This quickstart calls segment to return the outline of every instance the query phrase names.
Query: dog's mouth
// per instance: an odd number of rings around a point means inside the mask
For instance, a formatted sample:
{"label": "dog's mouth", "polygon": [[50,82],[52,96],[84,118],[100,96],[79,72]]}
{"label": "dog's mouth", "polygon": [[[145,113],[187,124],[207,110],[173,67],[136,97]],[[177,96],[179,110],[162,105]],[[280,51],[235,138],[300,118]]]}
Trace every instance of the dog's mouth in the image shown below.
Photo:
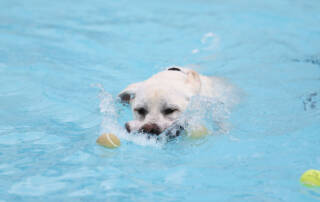
{"label": "dog's mouth", "polygon": [[166,138],[168,140],[172,140],[183,134],[184,134],[185,130],[186,127],[183,125],[179,123],[175,123],[163,131],[160,131],[160,129],[156,129],[156,127],[149,127],[153,129],[143,128],[134,132],[130,131],[130,128],[128,124],[125,125],[125,127],[128,133],[138,134],[142,134],[147,136],[148,138],[152,138],[156,137],[158,139]]}
{"label": "dog's mouth", "polygon": [[185,133],[185,127],[179,124],[175,124],[165,130],[159,134],[155,134],[142,132],[142,133],[147,135],[148,138],[155,138],[160,141],[163,140],[170,141],[175,139]]}

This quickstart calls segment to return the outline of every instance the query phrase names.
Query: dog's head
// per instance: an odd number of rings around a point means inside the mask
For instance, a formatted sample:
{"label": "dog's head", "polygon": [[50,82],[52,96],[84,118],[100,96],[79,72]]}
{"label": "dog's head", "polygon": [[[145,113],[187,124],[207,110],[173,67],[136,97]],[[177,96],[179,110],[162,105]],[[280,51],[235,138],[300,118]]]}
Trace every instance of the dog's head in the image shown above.
{"label": "dog's head", "polygon": [[191,97],[199,93],[201,86],[200,76],[195,71],[178,67],[171,67],[165,71],[161,72],[142,82],[131,84],[118,95],[121,101],[130,105],[134,114],[135,119],[126,123],[125,126],[128,132],[141,132],[156,135],[158,135],[173,125],[178,119],[182,112],[186,109]]}

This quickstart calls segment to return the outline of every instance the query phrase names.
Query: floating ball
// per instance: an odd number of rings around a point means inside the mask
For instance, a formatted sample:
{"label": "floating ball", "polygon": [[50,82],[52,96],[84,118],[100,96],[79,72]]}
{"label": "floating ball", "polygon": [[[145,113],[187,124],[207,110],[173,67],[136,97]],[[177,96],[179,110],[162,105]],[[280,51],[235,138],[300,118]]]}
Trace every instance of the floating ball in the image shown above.
{"label": "floating ball", "polygon": [[97,138],[96,143],[102,146],[109,148],[114,148],[119,147],[121,143],[120,142],[120,141],[117,136],[113,135],[115,134],[107,133],[105,133],[101,135]]}
{"label": "floating ball", "polygon": [[318,170],[313,170],[311,169],[309,170],[304,173],[303,174],[300,179],[300,182],[305,185],[308,186],[320,186],[320,171]]}
{"label": "floating ball", "polygon": [[199,126],[194,126],[188,130],[188,133],[189,137],[194,138],[192,139],[197,139],[202,138],[209,134],[209,133],[206,127],[202,125],[197,125]]}

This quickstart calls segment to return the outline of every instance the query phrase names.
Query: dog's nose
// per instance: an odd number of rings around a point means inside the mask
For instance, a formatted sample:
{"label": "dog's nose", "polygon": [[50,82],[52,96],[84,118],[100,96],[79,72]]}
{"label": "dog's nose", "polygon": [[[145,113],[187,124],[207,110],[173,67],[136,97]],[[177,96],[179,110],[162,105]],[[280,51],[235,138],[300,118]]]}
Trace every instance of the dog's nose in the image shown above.
{"label": "dog's nose", "polygon": [[147,133],[151,134],[158,135],[161,133],[161,130],[158,125],[153,123],[151,123],[143,125],[141,129],[140,128],[140,132]]}

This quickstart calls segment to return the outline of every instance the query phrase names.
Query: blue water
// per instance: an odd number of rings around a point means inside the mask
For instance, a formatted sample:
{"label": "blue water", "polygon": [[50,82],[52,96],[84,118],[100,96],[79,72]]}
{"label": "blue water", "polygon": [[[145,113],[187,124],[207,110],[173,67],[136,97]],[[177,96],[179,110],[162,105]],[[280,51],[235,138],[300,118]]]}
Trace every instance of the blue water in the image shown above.
{"label": "blue water", "polygon": [[[104,1],[100,0],[80,1],[2,0],[0,16],[0,201],[69,201],[73,200],[90,201],[313,201],[320,201],[320,189],[308,189],[299,183],[300,175],[308,169],[320,169],[320,2],[316,0],[222,1],[215,0],[133,1]],[[116,94],[131,83],[143,80],[170,65],[191,66],[200,73],[226,78],[243,92],[242,100],[228,115],[229,132],[223,134],[211,135],[199,140],[180,139],[176,142],[162,144],[131,138],[123,132],[122,124],[132,118],[130,110],[116,103]],[[119,134],[122,144],[119,148],[112,150],[98,146],[95,142],[100,133],[109,131]]]}

